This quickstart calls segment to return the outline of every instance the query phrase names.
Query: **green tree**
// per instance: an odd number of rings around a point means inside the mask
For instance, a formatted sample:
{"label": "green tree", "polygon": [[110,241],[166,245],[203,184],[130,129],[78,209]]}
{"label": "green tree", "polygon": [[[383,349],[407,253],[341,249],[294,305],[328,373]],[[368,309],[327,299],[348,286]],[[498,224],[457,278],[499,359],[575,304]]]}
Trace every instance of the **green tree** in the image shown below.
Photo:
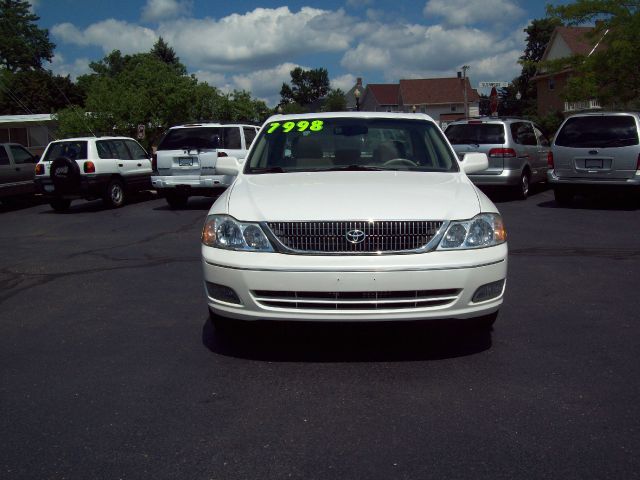
{"label": "green tree", "polygon": [[347,105],[345,94],[341,89],[332,89],[326,97],[323,110],[328,111],[346,111]]}
{"label": "green tree", "polygon": [[187,73],[186,68],[179,60],[173,48],[168,45],[160,35],[158,41],[154,45],[150,53],[154,55],[166,64],[174,66],[179,74],[184,75]]}
{"label": "green tree", "polygon": [[72,82],[69,76],[54,75],[49,71],[41,69],[32,71],[26,70],[13,73],[6,70],[0,76],[0,115],[39,113],[52,113],[69,105],[81,105],[84,101],[84,94],[81,88]]}
{"label": "green tree", "polygon": [[640,43],[637,36],[640,31],[640,1],[636,0],[625,1],[621,0],[577,0],[570,4],[555,6],[547,6],[547,14],[571,25],[580,25],[595,21],[595,28],[589,36],[593,43],[599,43],[600,47],[588,56],[578,55],[548,64],[548,68],[558,70],[570,66],[576,71],[569,81],[564,93],[567,100],[582,100],[590,98],[598,98],[603,104],[616,108],[640,108],[640,76],[636,74],[635,69],[640,62]]}
{"label": "green tree", "polygon": [[[505,115],[530,116],[536,115],[537,109],[537,89],[535,83],[531,81],[537,70],[537,63],[541,60],[547,45],[556,26],[563,25],[558,18],[543,18],[534,20],[523,30],[526,34],[526,44],[523,54],[519,59],[522,69],[520,75],[512,80],[511,85],[499,91],[500,97],[499,113]],[[519,91],[521,95],[521,100],[516,99]]]}
{"label": "green tree", "polygon": [[55,46],[49,39],[48,30],[39,28],[36,23],[40,18],[30,11],[30,2],[23,0],[0,0],[0,68],[4,68],[12,72],[23,70],[41,69],[43,61],[48,61],[52,59]]}
{"label": "green tree", "polygon": [[297,67],[290,72],[291,80],[291,86],[284,82],[280,92],[282,105],[287,105],[293,102],[301,106],[306,106],[325,96],[329,92],[330,86],[329,77],[327,69],[323,68],[308,70],[304,70],[299,67]]}

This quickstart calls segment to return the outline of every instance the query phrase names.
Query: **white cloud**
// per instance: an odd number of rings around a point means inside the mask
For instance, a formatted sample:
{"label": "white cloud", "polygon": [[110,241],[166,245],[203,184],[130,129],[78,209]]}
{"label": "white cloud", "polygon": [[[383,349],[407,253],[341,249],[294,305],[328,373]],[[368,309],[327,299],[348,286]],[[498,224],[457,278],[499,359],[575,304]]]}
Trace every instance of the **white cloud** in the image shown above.
{"label": "white cloud", "polygon": [[191,12],[193,5],[192,1],[188,0],[184,0],[180,1],[176,0],[148,0],[142,10],[142,19],[149,22],[189,15]]}
{"label": "white cloud", "polygon": [[477,24],[486,21],[497,23],[501,23],[507,20],[521,17],[525,11],[512,0],[484,0],[480,1],[458,0],[428,0],[424,8],[423,12],[426,17],[433,15],[443,17],[450,25],[464,25]]}
{"label": "white cloud", "polygon": [[65,76],[69,75],[74,82],[78,76],[89,73],[90,70],[89,66],[90,60],[86,58],[76,58],[72,63],[67,63],[63,55],[58,53],[54,56],[49,64],[49,68],[57,75]]}
{"label": "white cloud", "polygon": [[330,80],[331,88],[336,89],[340,89],[345,93],[349,91],[355,84],[357,80],[356,76],[352,74],[345,74],[334,78]]}
{"label": "white cloud", "polygon": [[233,14],[218,20],[210,19],[183,19],[164,23],[159,27],[159,32],[187,63],[196,65],[201,68],[230,69],[249,66],[264,68],[289,61],[297,55],[312,54],[323,52],[339,52],[348,48],[354,37],[361,28],[357,26],[354,19],[346,15],[343,10],[329,11],[307,7],[303,7],[299,12],[291,12],[287,6],[274,9],[258,8],[243,15]]}
{"label": "white cloud", "polygon": [[81,46],[100,46],[106,54],[117,48],[125,54],[150,50],[157,39],[157,35],[153,30],[133,24],[113,19],[109,19],[91,25],[83,31],[70,23],[56,24],[51,30],[54,37],[64,42]]}

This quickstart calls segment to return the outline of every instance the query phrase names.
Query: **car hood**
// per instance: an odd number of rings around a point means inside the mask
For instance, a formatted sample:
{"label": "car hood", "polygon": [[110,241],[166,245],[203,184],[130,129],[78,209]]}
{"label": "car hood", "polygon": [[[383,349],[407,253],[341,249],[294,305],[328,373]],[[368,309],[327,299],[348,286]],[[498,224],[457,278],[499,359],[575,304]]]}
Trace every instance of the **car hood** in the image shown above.
{"label": "car hood", "polygon": [[308,172],[276,174],[242,175],[237,179],[227,197],[227,213],[240,221],[296,221],[329,220],[435,220],[470,219],[481,211],[476,189],[462,173],[432,173],[393,171],[380,172]]}

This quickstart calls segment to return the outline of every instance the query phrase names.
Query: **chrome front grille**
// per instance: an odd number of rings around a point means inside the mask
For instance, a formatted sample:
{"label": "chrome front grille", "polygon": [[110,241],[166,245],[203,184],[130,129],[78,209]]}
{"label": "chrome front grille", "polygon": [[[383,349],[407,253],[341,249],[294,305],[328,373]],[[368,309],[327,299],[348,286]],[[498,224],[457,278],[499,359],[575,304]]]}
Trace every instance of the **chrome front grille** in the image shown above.
{"label": "chrome front grille", "polygon": [[[296,253],[323,253],[336,254],[410,252],[424,248],[434,237],[443,225],[443,221],[326,221],[322,222],[312,221],[300,221],[296,222],[267,222],[268,227],[284,248]],[[357,243],[352,242],[347,239],[347,233],[357,231],[364,233],[364,239]]]}
{"label": "chrome front grille", "polygon": [[262,306],[280,309],[348,311],[359,310],[397,310],[420,309],[440,307],[449,305],[456,301],[460,294],[461,289],[440,289],[436,290],[396,291],[364,292],[300,292],[278,291],[251,291],[255,301]]}

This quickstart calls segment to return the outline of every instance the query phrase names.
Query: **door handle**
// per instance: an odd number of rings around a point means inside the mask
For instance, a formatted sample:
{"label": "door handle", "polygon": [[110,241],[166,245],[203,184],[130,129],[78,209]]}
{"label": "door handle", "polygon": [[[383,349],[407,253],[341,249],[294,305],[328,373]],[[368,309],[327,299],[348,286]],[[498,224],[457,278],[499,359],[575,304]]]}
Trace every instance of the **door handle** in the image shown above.
{"label": "door handle", "polygon": [[118,164],[119,167],[123,167],[123,164],[121,163]]}
{"label": "door handle", "polygon": [[140,167],[143,165],[140,163],[138,163],[137,166]]}

